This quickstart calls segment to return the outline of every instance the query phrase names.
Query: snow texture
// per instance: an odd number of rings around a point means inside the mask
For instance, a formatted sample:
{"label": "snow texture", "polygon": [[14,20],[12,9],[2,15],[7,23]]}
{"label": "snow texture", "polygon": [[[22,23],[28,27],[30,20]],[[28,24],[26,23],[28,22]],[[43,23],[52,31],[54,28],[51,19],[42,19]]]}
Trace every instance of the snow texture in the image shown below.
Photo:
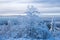
{"label": "snow texture", "polygon": [[[57,30],[55,31],[55,29],[54,29],[54,32],[50,32],[49,30],[50,30],[51,27],[51,25],[49,20],[48,21],[47,20],[46,21],[42,20],[40,17],[36,15],[36,13],[39,14],[40,12],[38,12],[38,10],[36,10],[36,8],[35,8],[33,6],[32,7],[28,7],[28,11],[24,13],[27,13],[27,16],[17,16],[17,17],[0,17],[0,40],[55,40],[56,39],[56,40],[59,40],[59,38],[60,36],[58,37],[58,36],[56,36],[56,33],[57,33],[57,35],[60,35],[60,33],[59,33],[60,31],[57,32]],[[54,35],[55,35],[55,36]],[[56,36],[56,37],[55,36]]]}

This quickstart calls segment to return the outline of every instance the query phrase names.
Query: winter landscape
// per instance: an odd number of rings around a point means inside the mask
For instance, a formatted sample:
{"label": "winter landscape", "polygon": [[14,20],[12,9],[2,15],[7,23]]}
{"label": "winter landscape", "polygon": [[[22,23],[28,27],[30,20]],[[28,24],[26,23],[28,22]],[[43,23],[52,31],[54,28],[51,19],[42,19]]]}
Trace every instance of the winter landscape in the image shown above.
{"label": "winter landscape", "polygon": [[37,14],[41,13],[37,10],[36,9],[38,8],[36,8],[32,5],[27,7],[27,11],[24,13],[28,14],[23,16],[22,15],[18,15],[6,16],[0,16],[0,40],[59,40],[60,38],[60,23],[57,23],[60,21],[59,17],[60,19],[60,17],[55,16],[53,17],[41,17],[37,15]]}
{"label": "winter landscape", "polygon": [[60,40],[60,0],[0,0],[0,40]]}

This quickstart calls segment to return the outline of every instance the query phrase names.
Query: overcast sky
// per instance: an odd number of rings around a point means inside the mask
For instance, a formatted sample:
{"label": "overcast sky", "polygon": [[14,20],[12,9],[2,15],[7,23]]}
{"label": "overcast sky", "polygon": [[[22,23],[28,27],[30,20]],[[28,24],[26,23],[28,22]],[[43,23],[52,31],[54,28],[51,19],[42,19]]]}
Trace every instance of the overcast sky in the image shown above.
{"label": "overcast sky", "polygon": [[38,8],[38,10],[42,13],[60,13],[60,0],[0,0],[0,11],[1,15],[3,13],[24,13],[25,12],[28,5],[33,5]]}

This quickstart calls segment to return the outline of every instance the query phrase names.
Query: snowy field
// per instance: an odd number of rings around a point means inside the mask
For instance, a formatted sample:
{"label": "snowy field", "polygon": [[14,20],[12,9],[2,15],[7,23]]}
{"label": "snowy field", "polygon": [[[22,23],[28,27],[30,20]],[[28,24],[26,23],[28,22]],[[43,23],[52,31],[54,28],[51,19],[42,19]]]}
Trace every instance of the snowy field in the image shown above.
{"label": "snowy field", "polygon": [[[54,20],[50,18],[47,17],[45,20],[44,18],[41,18],[39,16],[36,16],[36,15],[26,15],[26,16],[2,16],[0,17],[0,40],[59,40],[60,39],[60,29],[57,28],[60,28],[59,26],[60,26],[60,24],[55,22],[56,20],[55,19],[57,18],[54,18]],[[58,19],[58,20],[60,20]],[[54,21],[55,20],[55,21]]]}
{"label": "snowy field", "polygon": [[[0,17],[0,40],[54,40],[54,38],[50,32],[49,31],[50,28],[47,26],[46,22],[42,21],[44,20],[39,18],[41,17],[35,16],[33,16],[29,15],[31,16],[28,15],[26,16],[15,16],[17,17],[13,16],[15,17],[10,16],[6,17],[7,16],[3,17]],[[33,19],[34,19],[34,20],[33,21]]]}
{"label": "snowy field", "polygon": [[[10,13],[9,16],[5,15],[6,16],[2,15],[4,16],[0,16],[0,40],[60,40],[60,18],[59,20],[60,17],[50,17],[52,18],[46,17],[42,17],[38,16],[40,12],[37,11],[39,10],[34,10],[36,9],[32,6],[30,9],[29,6],[27,12],[24,13],[28,14],[23,16],[21,15],[17,15],[13,16],[15,15],[10,16]],[[38,15],[37,16],[37,14],[38,14]]]}

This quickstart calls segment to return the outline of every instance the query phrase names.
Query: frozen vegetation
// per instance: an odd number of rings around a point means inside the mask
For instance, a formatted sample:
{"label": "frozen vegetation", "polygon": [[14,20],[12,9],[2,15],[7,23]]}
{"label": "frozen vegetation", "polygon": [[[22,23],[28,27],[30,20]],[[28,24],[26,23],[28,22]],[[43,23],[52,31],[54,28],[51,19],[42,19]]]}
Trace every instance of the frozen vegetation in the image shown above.
{"label": "frozen vegetation", "polygon": [[[11,17],[0,17],[0,40],[55,40],[55,38],[56,34],[54,37],[55,32],[51,32],[49,31],[51,27],[50,21],[48,20],[49,21],[45,20],[47,21],[42,20],[39,16],[35,15],[37,12],[37,14],[41,13],[37,11],[35,7],[34,9],[33,5],[30,9],[30,7],[28,7],[28,11],[24,13],[27,13],[27,16],[23,16]],[[56,40],[59,40],[59,38],[58,36]],[[58,35],[59,32],[56,31]],[[54,34],[53,35],[53,33],[54,33]]]}

